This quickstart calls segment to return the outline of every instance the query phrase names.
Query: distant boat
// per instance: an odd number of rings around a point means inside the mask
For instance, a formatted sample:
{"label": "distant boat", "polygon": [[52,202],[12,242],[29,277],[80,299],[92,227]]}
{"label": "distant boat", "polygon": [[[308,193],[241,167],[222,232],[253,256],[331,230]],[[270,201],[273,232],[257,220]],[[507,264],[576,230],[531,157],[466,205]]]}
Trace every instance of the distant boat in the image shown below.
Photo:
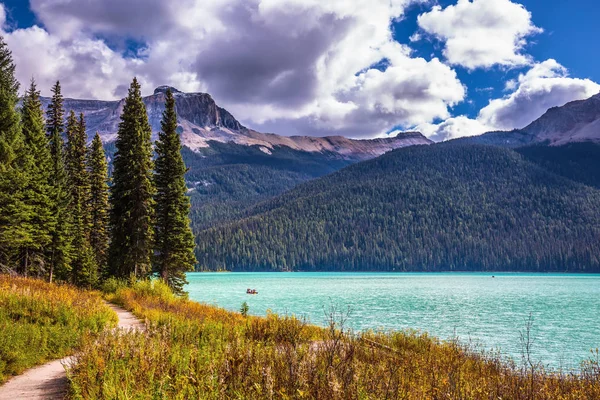
{"label": "distant boat", "polygon": [[246,292],[247,294],[251,294],[253,295],[258,294],[258,291],[255,289],[250,289],[248,288]]}

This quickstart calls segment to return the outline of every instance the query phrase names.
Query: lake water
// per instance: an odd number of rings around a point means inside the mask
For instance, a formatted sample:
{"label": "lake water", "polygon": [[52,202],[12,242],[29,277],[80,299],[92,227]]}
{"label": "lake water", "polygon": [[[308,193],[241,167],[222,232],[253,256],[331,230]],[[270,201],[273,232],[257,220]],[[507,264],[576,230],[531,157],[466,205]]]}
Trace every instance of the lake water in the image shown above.
{"label": "lake water", "polygon": [[[577,369],[581,361],[590,357],[590,349],[600,347],[600,275],[542,274],[494,274],[495,278],[489,273],[450,273],[430,274],[408,273],[397,274],[377,273],[189,273],[188,278],[190,283],[186,288],[193,300],[217,305],[232,310],[238,310],[245,300],[248,304],[252,315],[265,315],[268,310],[307,317],[314,324],[325,325],[325,308],[351,309],[348,323],[354,330],[373,329],[418,329],[443,339],[450,339],[456,335],[462,342],[473,342],[488,350],[499,350],[504,355],[520,363],[521,357],[520,331],[524,331],[529,314],[533,316],[534,358],[550,368]],[[259,295],[246,295],[246,288],[257,289]]]}

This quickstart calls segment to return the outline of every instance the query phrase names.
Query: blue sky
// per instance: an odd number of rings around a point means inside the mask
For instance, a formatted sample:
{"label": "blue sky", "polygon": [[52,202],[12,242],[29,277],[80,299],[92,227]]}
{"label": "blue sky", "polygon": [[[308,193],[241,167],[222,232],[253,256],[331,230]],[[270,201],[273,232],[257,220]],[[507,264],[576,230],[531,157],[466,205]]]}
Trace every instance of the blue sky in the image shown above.
{"label": "blue sky", "polygon": [[[206,91],[250,127],[279,133],[318,135],[339,134],[356,137],[382,136],[400,130],[418,129],[437,140],[480,133],[485,130],[518,128],[538,117],[547,108],[597,93],[600,74],[594,40],[600,34],[597,22],[600,4],[591,0],[580,0],[575,4],[561,0],[385,0],[332,2],[330,7],[313,0],[219,0],[208,6],[200,0],[165,2],[177,5],[177,11],[160,0],[108,0],[91,3],[84,0],[7,0],[3,3],[5,16],[4,33],[16,59],[21,80],[33,75],[45,93],[54,79],[61,79],[68,95],[73,97],[118,98],[124,94],[130,77],[138,75],[148,95],[156,85],[169,84],[186,91]],[[499,51],[481,55],[481,48],[467,48],[483,36]],[[61,62],[43,62],[43,54],[35,58],[37,45],[61,56]],[[513,28],[488,29],[480,20],[516,22]]]}
{"label": "blue sky", "polygon": [[[531,12],[533,23],[545,31],[534,35],[531,42],[525,49],[538,61],[554,59],[567,68],[572,76],[590,79],[600,83],[600,53],[595,51],[595,38],[600,36],[600,26],[597,21],[600,14],[600,2],[593,0],[579,0],[572,2],[561,0],[522,0],[518,2],[523,5]],[[459,104],[453,110],[455,114],[463,114],[473,117],[492,99],[503,96],[506,81],[513,79],[528,69],[524,66],[519,68],[494,67],[472,71],[457,66],[456,71],[460,80],[468,86],[468,101]],[[417,4],[410,7],[402,20],[393,23],[393,29],[398,40],[405,42],[418,28],[417,19],[418,15],[429,9],[430,4]],[[411,44],[416,54],[425,58],[437,57],[443,59],[442,50],[439,41],[431,40]],[[440,0],[436,3],[443,7],[456,4],[456,0]]]}

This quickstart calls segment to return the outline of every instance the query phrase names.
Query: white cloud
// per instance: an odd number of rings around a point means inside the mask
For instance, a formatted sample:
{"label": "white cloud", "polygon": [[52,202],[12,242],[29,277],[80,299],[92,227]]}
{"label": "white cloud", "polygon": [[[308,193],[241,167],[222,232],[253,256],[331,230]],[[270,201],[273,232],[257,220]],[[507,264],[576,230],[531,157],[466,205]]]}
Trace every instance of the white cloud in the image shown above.
{"label": "white cloud", "polygon": [[20,29],[4,35],[6,41],[13,53],[17,66],[17,76],[21,83],[27,82],[33,76],[38,82],[39,86],[47,92],[52,83],[60,78],[64,92],[71,96],[101,98],[112,98],[122,96],[126,93],[126,85],[131,79],[136,70],[142,63],[136,60],[126,59],[114,52],[102,41],[85,38],[78,38],[65,42],[49,34],[44,29],[35,26],[25,29]]}
{"label": "white cloud", "polygon": [[418,25],[424,31],[445,42],[444,55],[450,64],[463,66],[469,69],[499,65],[512,67],[532,64],[532,58],[521,52],[527,43],[526,37],[543,31],[532,23],[530,12],[523,6],[508,0],[458,0],[458,4],[449,6],[444,9],[437,5],[431,11],[418,16]]}
{"label": "white cloud", "polygon": [[504,97],[491,100],[487,106],[481,109],[476,119],[471,119],[465,116],[454,117],[438,124],[423,124],[417,127],[427,136],[434,140],[439,141],[453,139],[458,137],[478,135],[487,131],[520,129],[525,127],[543,115],[549,108],[563,105],[571,101],[586,99],[600,92],[600,85],[588,79],[579,79],[569,77],[567,69],[554,60],[550,59],[534,65],[531,69],[506,85],[506,89],[513,91]]}
{"label": "white cloud", "polygon": [[[413,58],[409,48],[394,41],[390,27],[391,21],[401,17],[407,5],[428,0],[334,0],[325,2],[317,0],[183,0],[176,2],[157,0],[106,0],[98,4],[84,0],[31,0],[31,8],[43,27],[36,26],[3,33],[14,54],[19,79],[26,83],[33,75],[46,95],[54,80],[61,79],[66,96],[111,99],[123,96],[132,77],[136,75],[142,82],[144,93],[148,94],[158,85],[169,84],[185,91],[206,91],[247,125],[267,129],[273,127],[280,134],[343,134],[358,137],[369,137],[386,131],[395,126],[407,126],[449,117],[448,108],[464,99],[465,90],[453,70],[436,59]],[[124,55],[130,39],[143,46],[139,56]],[[380,71],[369,67],[387,59],[387,69]]]}
{"label": "white cloud", "polygon": [[475,119],[471,119],[465,116],[457,116],[459,117],[454,117],[437,124],[428,123],[417,126],[415,130],[419,131],[432,140],[437,141],[442,141],[454,139],[462,137],[475,136],[486,132],[490,130],[490,127]]}
{"label": "white cloud", "polygon": [[[61,80],[65,94],[71,97],[113,99],[123,96],[134,74],[142,82],[144,93],[149,94],[157,85],[168,84],[185,91],[206,91],[248,126],[281,134],[342,135],[361,137],[380,136],[394,127],[409,128],[415,126],[437,140],[477,134],[486,130],[520,128],[539,116],[549,107],[590,96],[598,91],[598,85],[588,80],[570,78],[564,68],[552,60],[534,65],[529,72],[506,84],[507,97],[493,100],[473,119],[463,116],[451,117],[449,109],[465,99],[465,89],[452,68],[435,58],[430,60],[414,57],[410,48],[394,41],[389,22],[401,17],[408,4],[429,0],[330,0],[183,0],[176,2],[157,0],[104,0],[101,5],[85,0],[31,0],[31,7],[42,26],[11,30],[4,26],[4,7],[0,8],[0,22],[17,64],[18,79],[26,84],[33,75],[46,95],[56,79]],[[533,63],[522,51],[528,36],[539,31],[532,23],[530,14],[523,7],[508,0],[459,0],[457,4],[443,9],[437,7],[419,17],[420,31],[411,38],[416,41],[425,31],[446,41],[444,53],[449,62],[472,68],[500,65],[511,66]],[[137,55],[124,55],[130,39],[142,45]],[[370,67],[383,61],[386,66],[382,71]]]}

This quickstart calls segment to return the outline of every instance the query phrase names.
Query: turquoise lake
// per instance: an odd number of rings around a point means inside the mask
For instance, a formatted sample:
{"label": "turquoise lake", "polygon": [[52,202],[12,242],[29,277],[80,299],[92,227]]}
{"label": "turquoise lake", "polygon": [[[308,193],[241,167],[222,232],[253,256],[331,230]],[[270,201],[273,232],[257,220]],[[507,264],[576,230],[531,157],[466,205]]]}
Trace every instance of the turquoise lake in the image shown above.
{"label": "turquoise lake", "polygon": [[[463,342],[475,344],[483,349],[500,351],[503,356],[512,358],[517,362],[521,362],[521,349],[520,332],[524,332],[529,314],[533,316],[534,358],[550,368],[577,369],[581,361],[591,357],[590,350],[600,347],[600,275],[480,273],[446,273],[432,274],[410,273],[393,274],[381,273],[189,273],[187,289],[192,300],[216,305],[231,310],[238,310],[245,300],[248,304],[252,315],[265,315],[268,309],[280,314],[286,313],[306,317],[311,323],[325,325],[325,310],[333,306],[341,310],[350,309],[348,324],[353,330],[376,329],[417,329],[443,339],[450,339],[456,336]],[[246,295],[246,288],[257,289],[259,295]]]}

